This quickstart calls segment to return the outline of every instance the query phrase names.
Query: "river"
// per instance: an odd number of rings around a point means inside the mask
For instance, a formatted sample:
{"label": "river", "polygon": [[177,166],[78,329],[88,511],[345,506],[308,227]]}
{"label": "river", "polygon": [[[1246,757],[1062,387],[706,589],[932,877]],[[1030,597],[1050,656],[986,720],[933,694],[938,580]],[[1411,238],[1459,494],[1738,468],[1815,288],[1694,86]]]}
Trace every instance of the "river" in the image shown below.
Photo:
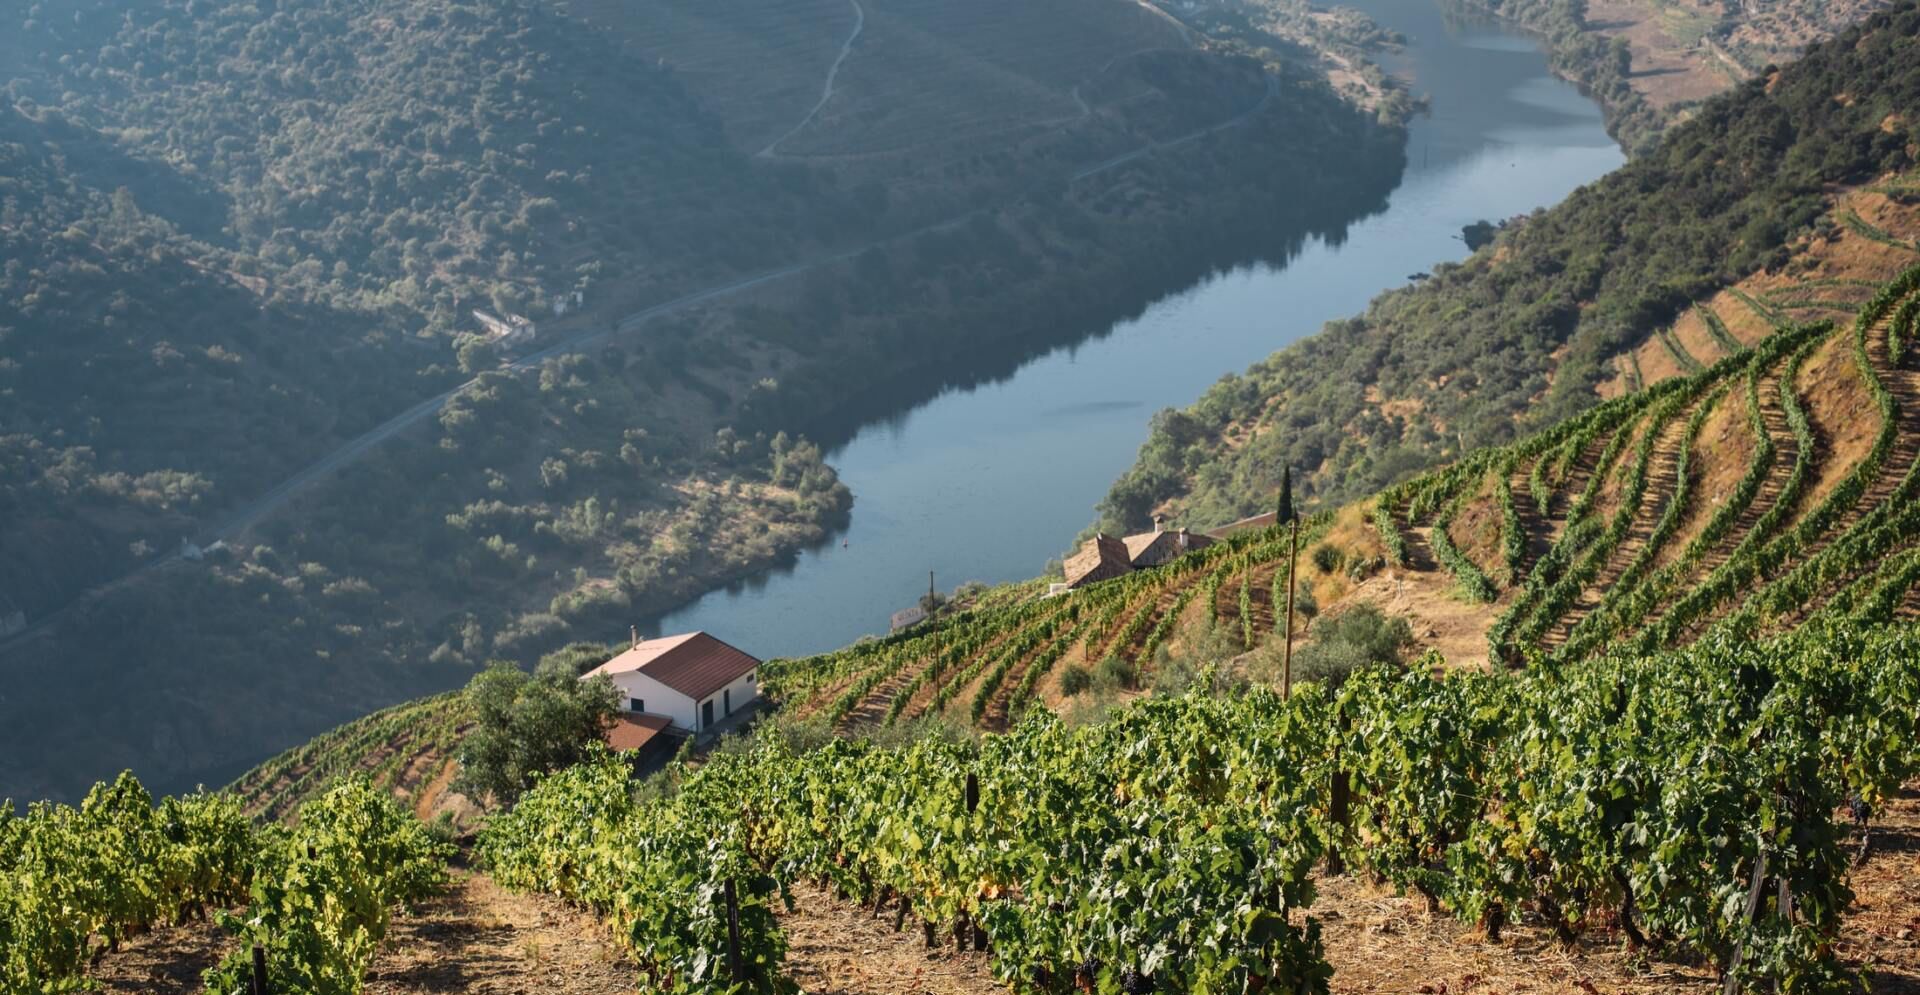
{"label": "river", "polygon": [[1478,219],[1496,220],[1547,206],[1625,162],[1604,131],[1598,108],[1573,87],[1548,75],[1544,55],[1530,38],[1493,23],[1446,18],[1432,0],[1344,0],[1410,39],[1405,49],[1382,60],[1432,104],[1409,128],[1408,169],[1384,211],[1352,224],[1341,241],[1312,240],[1283,266],[1250,264],[1204,279],[1099,336],[1040,357],[1000,382],[945,393],[909,411],[868,425],[828,456],[857,499],[848,531],[789,565],[709,595],[648,625],[650,633],[704,629],[762,658],[823,652],[886,629],[890,613],[913,603],[927,588],[929,570],[942,591],[969,580],[996,583],[1032,578],[1093,520],[1093,507],[1133,460],[1154,411],[1190,404],[1214,381],[1318,330],[1326,320],[1358,314],[1372,297],[1441,262],[1466,256],[1461,227]]}

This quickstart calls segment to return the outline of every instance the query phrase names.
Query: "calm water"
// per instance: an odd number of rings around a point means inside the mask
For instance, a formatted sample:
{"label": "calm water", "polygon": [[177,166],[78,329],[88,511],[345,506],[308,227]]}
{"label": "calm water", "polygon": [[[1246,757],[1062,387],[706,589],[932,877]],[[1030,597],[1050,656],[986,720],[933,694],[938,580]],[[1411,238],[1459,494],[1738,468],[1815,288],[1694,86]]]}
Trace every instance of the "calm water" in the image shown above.
{"label": "calm water", "polygon": [[1625,161],[1604,132],[1596,105],[1547,73],[1543,55],[1529,39],[1490,24],[1449,22],[1431,0],[1346,0],[1411,40],[1389,64],[1431,100],[1431,111],[1410,128],[1407,173],[1384,212],[1354,224],[1338,246],[1315,241],[1283,267],[1251,265],[1209,279],[1156,303],[1111,333],[1031,362],[1005,381],[938,397],[906,413],[868,426],[829,457],[857,498],[849,531],[794,563],[733,589],[717,591],[653,623],[654,632],[705,629],[763,658],[827,651],[886,628],[888,616],[925,591],[930,569],[942,591],[972,579],[993,583],[1032,578],[1093,519],[1093,507],[1134,458],[1151,415],[1162,407],[1189,405],[1211,383],[1318,329],[1326,320],[1358,314],[1372,297],[1441,261],[1463,258],[1462,226],[1475,220],[1503,218],[1551,204]]}

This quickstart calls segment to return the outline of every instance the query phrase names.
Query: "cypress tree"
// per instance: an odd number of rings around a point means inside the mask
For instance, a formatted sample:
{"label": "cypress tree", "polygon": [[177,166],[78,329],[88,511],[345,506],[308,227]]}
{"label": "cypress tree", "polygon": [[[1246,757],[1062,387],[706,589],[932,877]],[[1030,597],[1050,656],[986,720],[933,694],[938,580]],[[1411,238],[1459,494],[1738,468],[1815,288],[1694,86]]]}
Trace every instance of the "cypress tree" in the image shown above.
{"label": "cypress tree", "polygon": [[1290,467],[1283,467],[1282,479],[1276,512],[1276,524],[1287,524],[1295,521],[1297,517],[1294,504],[1291,486],[1291,476]]}

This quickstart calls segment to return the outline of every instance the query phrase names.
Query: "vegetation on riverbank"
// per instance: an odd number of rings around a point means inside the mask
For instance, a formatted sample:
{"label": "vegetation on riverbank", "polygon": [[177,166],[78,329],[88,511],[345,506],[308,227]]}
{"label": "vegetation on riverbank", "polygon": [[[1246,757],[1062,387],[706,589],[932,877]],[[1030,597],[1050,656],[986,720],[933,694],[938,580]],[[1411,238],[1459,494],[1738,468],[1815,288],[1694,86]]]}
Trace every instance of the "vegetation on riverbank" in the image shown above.
{"label": "vegetation on riverbank", "polygon": [[[1378,205],[1397,174],[1400,132],[1335,95],[1316,68],[1192,46],[1183,28],[1136,4],[1019,9],[1020,37],[945,3],[876,2],[833,98],[889,115],[822,115],[817,129],[763,157],[756,130],[799,121],[846,29],[847,5],[796,3],[776,13],[808,28],[775,60],[688,31],[680,54],[620,47],[650,36],[604,5],[402,4],[142,4],[97,0],[58,18],[24,11],[18,43],[0,47],[0,130],[9,268],[0,278],[0,395],[11,410],[0,508],[0,624],[54,622],[3,650],[23,676],[6,696],[0,781],[27,794],[61,793],[129,763],[166,785],[227,777],[236,766],[373,705],[455,685],[493,656],[528,659],[577,635],[593,636],[775,564],[844,523],[850,501],[813,443],[953,382],[997,375],[1036,350],[1073,340],[1234,253],[1278,256]],[[792,263],[812,264],[803,274],[682,307],[521,373],[493,372],[503,353],[468,330],[471,307],[527,312],[542,320],[537,345],[604,333],[637,309]],[[477,378],[441,409],[283,503],[274,486],[418,401]],[[1024,104],[971,84],[909,94],[897,74],[932,69],[974,82],[999,43]],[[678,65],[723,51],[782,97],[763,103]],[[111,582],[213,535],[228,541],[206,558]],[[746,5],[703,4],[716,29],[765,28]],[[150,689],[145,702],[99,694],[108,681]],[[578,290],[587,306],[555,318],[548,307]]]}
{"label": "vegetation on riverbank", "polygon": [[1293,466],[1304,492],[1336,504],[1376,491],[1434,463],[1508,441],[1593,407],[1619,372],[1619,358],[1735,281],[1791,268],[1796,258],[1843,243],[1848,236],[1834,214],[1840,189],[1872,187],[1915,166],[1920,137],[1909,111],[1920,99],[1919,83],[1907,72],[1920,15],[1909,3],[1809,52],[1805,59],[1709,103],[1651,150],[1560,204],[1509,227],[1493,245],[1415,285],[1383,294],[1361,316],[1341,321],[1214,386],[1191,408],[1158,414],[1138,460],[1102,502],[1102,526],[1111,532],[1142,528],[1156,510],[1203,526],[1233,520],[1265,507],[1274,485],[1273,466]]}

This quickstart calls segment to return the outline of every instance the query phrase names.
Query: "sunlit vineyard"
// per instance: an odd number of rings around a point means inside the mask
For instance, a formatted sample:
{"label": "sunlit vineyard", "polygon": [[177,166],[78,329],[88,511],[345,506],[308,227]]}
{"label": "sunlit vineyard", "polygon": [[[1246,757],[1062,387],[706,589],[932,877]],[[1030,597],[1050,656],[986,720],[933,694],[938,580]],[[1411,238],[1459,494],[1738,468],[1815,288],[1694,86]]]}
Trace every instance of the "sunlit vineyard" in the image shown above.
{"label": "sunlit vineyard", "polygon": [[[1483,450],[1384,492],[1359,510],[1372,532],[1342,561],[1345,572],[1393,576],[1397,583],[1444,582],[1458,601],[1485,604],[1486,657],[1518,666],[1534,656],[1570,661],[1622,642],[1641,652],[1686,645],[1719,626],[1746,637],[1791,629],[1819,617],[1882,621],[1920,616],[1920,425],[1920,373],[1911,368],[1920,280],[1917,268],[1882,287],[1849,280],[1812,281],[1743,305],[1775,322],[1774,334],[1706,363],[1688,356],[1692,375],[1667,379],[1509,446]],[[1116,656],[1144,674],[1162,648],[1208,622],[1249,651],[1272,637],[1285,591],[1286,535],[1269,527],[1190,554],[1168,565],[1045,599],[1036,594],[945,619],[931,630],[857,644],[830,655],[770,664],[766,686],[794,712],[844,730],[889,726],[927,716],[1003,729],[1026,709],[1060,702],[1057,674],[1064,660],[1090,666]],[[1302,550],[1324,541],[1337,515],[1329,510],[1303,523]],[[1718,316],[1699,316],[1712,340],[1738,345]],[[1803,323],[1793,314],[1824,312]]]}
{"label": "sunlit vineyard", "polygon": [[[814,717],[836,728],[854,729],[943,716],[965,723],[1003,729],[1028,710],[1057,698],[1057,671],[1064,662],[1091,664],[1113,657],[1147,667],[1183,625],[1210,622],[1248,647],[1271,635],[1281,613],[1274,610],[1276,595],[1284,601],[1288,532],[1271,526],[1238,534],[1162,566],[1052,597],[1030,592],[1024,599],[996,598],[926,629],[857,644],[832,654],[802,660],[772,661],[763,668],[763,686],[802,717]],[[1329,527],[1332,516],[1320,515],[1301,522],[1301,543],[1309,543]]]}
{"label": "sunlit vineyard", "polygon": [[[1380,494],[1373,511],[1384,542],[1410,570],[1450,572],[1464,594],[1497,602],[1488,635],[1491,657],[1516,664],[1536,655],[1569,661],[1622,642],[1642,652],[1689,643],[1718,626],[1744,637],[1790,629],[1822,616],[1881,622],[1920,614],[1914,567],[1920,533],[1920,434],[1920,376],[1907,363],[1920,268],[1876,289],[1838,280],[1803,292],[1822,294],[1818,308],[1851,312],[1847,320],[1792,321],[1792,300],[1770,309],[1778,329],[1757,346],[1725,356],[1692,376],[1667,380],[1511,447],[1486,451]],[[1451,526],[1465,508],[1496,501],[1505,532],[1499,545],[1461,551]]]}
{"label": "sunlit vineyard", "polygon": [[[1869,816],[1920,764],[1920,637],[1912,628],[1817,627],[1764,643],[1715,635],[1685,650],[1647,656],[1618,655],[1517,674],[1366,671],[1333,693],[1309,683],[1288,699],[1262,688],[1225,699],[1196,694],[1143,699],[1104,722],[1076,727],[1039,714],[1005,734],[966,744],[931,736],[895,750],[844,737],[801,751],[777,734],[673,775],[676,791],[637,803],[622,763],[611,756],[547,779],[482,834],[482,857],[503,885],[558,895],[604,916],[661,991],[781,991],[786,938],[772,910],[789,883],[814,880],[937,941],[990,949],[994,973],[1017,993],[1326,992],[1333,972],[1321,943],[1311,874],[1330,857],[1406,890],[1498,938],[1507,922],[1536,917],[1571,943],[1584,931],[1620,929],[1650,958],[1711,964],[1742,981],[1797,992],[1850,990],[1853,981],[1831,944],[1849,904],[1850,827],[1835,810]],[[728,941],[728,888],[738,914],[737,960]],[[1042,611],[1021,633],[1063,621]]]}
{"label": "sunlit vineyard", "polygon": [[214,917],[230,938],[228,955],[206,973],[207,991],[221,995],[257,990],[257,974],[271,992],[319,994],[358,991],[396,905],[418,901],[444,886],[450,846],[434,841],[423,824],[362,778],[346,779],[303,808],[295,827],[257,827],[234,795],[203,793],[156,802],[130,773],[96,785],[78,808],[38,802],[17,815],[11,803],[0,805],[0,991],[25,993],[84,990],[90,965],[131,937],[165,926]]}

